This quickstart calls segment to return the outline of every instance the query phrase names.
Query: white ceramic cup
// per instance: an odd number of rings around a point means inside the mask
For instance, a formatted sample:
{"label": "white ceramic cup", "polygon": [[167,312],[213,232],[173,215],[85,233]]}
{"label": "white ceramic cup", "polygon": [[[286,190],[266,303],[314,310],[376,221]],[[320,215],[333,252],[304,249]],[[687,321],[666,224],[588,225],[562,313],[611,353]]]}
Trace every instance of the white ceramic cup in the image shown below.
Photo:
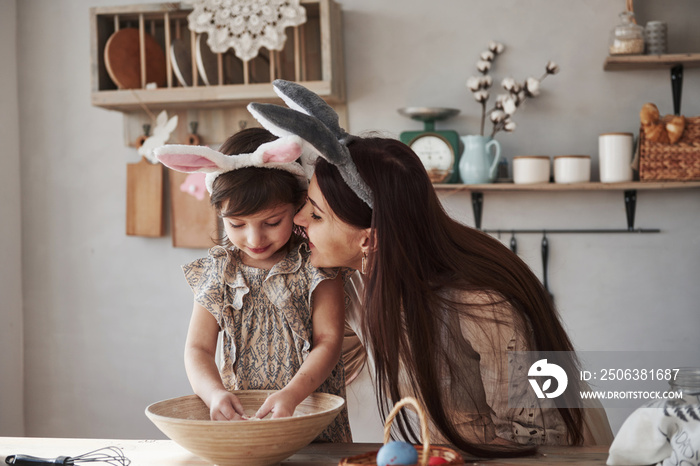
{"label": "white ceramic cup", "polygon": [[554,179],[555,183],[578,183],[590,181],[590,171],[591,161],[590,156],[584,155],[567,155],[563,156],[554,156]]}
{"label": "white ceramic cup", "polygon": [[551,162],[549,156],[515,156],[513,159],[513,180],[515,184],[532,184],[549,182],[551,169]]}
{"label": "white ceramic cup", "polygon": [[599,135],[599,167],[600,181],[606,183],[610,183],[630,181],[633,179],[633,173],[631,165],[633,154],[633,137],[632,133],[607,133]]}

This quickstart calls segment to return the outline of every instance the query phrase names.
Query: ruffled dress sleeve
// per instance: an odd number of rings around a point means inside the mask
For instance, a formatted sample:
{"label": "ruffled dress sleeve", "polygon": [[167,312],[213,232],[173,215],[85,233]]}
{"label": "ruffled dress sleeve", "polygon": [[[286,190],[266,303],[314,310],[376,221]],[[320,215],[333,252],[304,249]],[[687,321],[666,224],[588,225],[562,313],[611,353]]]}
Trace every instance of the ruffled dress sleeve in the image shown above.
{"label": "ruffled dress sleeve", "polygon": [[315,289],[322,281],[330,279],[335,279],[339,273],[339,269],[335,268],[317,268],[312,265],[309,259],[310,253],[307,243],[302,243],[300,246],[300,253],[304,259],[304,272],[308,278],[309,282],[309,297],[308,304],[309,308],[313,308],[313,293]]}
{"label": "ruffled dress sleeve", "polygon": [[339,269],[317,268],[310,263],[310,251],[306,242],[302,242],[293,249],[284,260],[274,266],[265,284],[267,295],[271,302],[281,309],[288,308],[292,301],[298,307],[304,307],[310,311],[313,306],[313,293],[315,289],[322,281],[336,278]]}
{"label": "ruffled dress sleeve", "polygon": [[233,252],[222,247],[217,246],[210,249],[207,257],[196,260],[182,267],[186,279],[194,294],[194,301],[209,311],[215,318],[220,328],[227,328],[225,309],[228,303],[227,295],[232,291],[233,295],[231,300],[234,308],[239,309],[243,306],[243,297],[249,290],[242,276],[236,273],[235,262],[231,256]]}

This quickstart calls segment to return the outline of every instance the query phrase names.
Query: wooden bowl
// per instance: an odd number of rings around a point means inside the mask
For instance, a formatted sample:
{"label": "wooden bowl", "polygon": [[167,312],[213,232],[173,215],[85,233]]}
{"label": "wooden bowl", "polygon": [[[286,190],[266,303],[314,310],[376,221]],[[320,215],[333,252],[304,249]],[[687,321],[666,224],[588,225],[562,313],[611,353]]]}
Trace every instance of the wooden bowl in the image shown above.
{"label": "wooden bowl", "polygon": [[[239,465],[260,466],[276,464],[310,443],[317,436],[333,421],[345,404],[344,398],[324,393],[313,393],[297,406],[294,416],[288,418],[238,421],[210,421],[209,409],[198,396],[192,395],[156,402],[147,407],[145,412],[148,418],[168,437],[189,451],[217,465]],[[232,391],[240,400],[247,414],[252,417],[272,391],[258,390]]]}

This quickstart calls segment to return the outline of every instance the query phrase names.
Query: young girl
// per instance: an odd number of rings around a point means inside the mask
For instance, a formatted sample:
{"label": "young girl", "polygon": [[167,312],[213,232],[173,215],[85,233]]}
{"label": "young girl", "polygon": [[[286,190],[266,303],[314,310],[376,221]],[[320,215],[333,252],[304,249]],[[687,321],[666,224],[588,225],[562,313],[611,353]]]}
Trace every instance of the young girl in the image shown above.
{"label": "young girl", "polygon": [[[302,167],[294,161],[300,156],[300,142],[296,136],[279,139],[264,129],[250,128],[237,133],[227,140],[218,152],[207,147],[170,145],[156,149],[156,155],[164,165],[182,172],[207,172],[206,184],[211,196],[211,203],[224,223],[224,233],[208,256],[183,266],[185,276],[194,293],[194,307],[186,341],[185,366],[193,391],[209,406],[212,420],[240,420],[246,418],[239,400],[229,391],[248,389],[278,390],[267,399],[255,415],[260,419],[271,412],[273,418],[291,416],[299,403],[315,390],[345,397],[344,370],[339,359],[344,331],[344,298],[341,278],[335,269],[316,269],[309,263],[309,247],[293,223],[293,217],[305,200],[307,179]],[[352,442],[346,408],[316,440],[340,442]],[[223,361],[219,369],[214,361],[219,331],[223,331]]]}

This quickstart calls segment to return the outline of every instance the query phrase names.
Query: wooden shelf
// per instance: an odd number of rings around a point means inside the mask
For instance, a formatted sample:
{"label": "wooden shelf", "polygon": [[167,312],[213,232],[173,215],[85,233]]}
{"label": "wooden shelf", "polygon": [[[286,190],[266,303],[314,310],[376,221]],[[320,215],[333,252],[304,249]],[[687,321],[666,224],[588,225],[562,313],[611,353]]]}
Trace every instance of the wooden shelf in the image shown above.
{"label": "wooden shelf", "polygon": [[[271,83],[261,83],[257,84],[242,84],[168,88],[149,90],[140,89],[108,90],[92,92],[92,105],[108,109],[126,112],[133,112],[142,109],[144,105],[161,109],[177,109],[188,110],[194,108],[222,108],[236,106],[246,106],[250,101],[274,103],[281,104],[281,100],[274,91]],[[334,92],[329,82],[323,81],[305,81],[304,86],[321,96],[330,104],[341,103],[344,99],[338,97],[338,93]]]}
{"label": "wooden shelf", "polygon": [[634,55],[608,56],[605,60],[603,68],[606,71],[632,70],[641,69],[664,69],[679,65],[686,67],[700,67],[700,53],[685,53],[681,54],[645,55]]}
{"label": "wooden shelf", "polygon": [[[647,230],[634,230],[634,220],[636,205],[636,194],[638,190],[700,189],[700,181],[678,182],[671,181],[651,182],[636,182],[605,183],[595,182],[564,184],[551,183],[531,184],[500,183],[467,185],[461,184],[434,184],[436,191],[449,191],[453,192],[466,191],[470,192],[476,228],[481,230],[481,216],[483,208],[483,192],[507,191],[520,192],[526,191],[535,192],[558,191],[623,191],[628,229],[623,231],[630,232],[659,233],[659,229]],[[619,232],[619,230],[605,230],[595,229],[587,232],[592,233],[607,232],[605,233]]]}
{"label": "wooden shelf", "polygon": [[551,183],[529,184],[500,183],[467,185],[461,184],[435,184],[434,186],[437,191],[469,191],[473,192],[502,191],[613,191],[646,190],[691,189],[700,189],[700,181],[676,182],[676,181],[642,182],[636,181],[634,182],[608,183],[594,182],[566,184]]}

